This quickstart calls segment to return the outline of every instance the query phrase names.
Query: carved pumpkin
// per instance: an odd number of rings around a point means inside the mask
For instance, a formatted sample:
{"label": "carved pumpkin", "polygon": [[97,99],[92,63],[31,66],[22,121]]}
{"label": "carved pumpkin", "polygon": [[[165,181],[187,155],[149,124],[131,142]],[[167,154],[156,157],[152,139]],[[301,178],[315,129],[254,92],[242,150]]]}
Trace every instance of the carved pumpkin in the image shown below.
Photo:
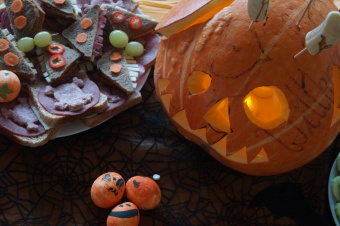
{"label": "carved pumpkin", "polygon": [[298,27],[296,25],[309,1],[305,0],[284,1],[272,0],[267,20],[256,23],[248,30],[251,21],[247,13],[247,0],[235,0],[230,6],[226,7],[205,23],[198,24],[162,39],[155,67],[155,83],[156,91],[167,113],[179,131],[186,137],[204,148],[214,157],[227,166],[244,173],[254,175],[271,175],[283,173],[297,168],[309,162],[320,154],[328,147],[338,134],[340,125],[340,71],[339,44],[338,44],[312,57],[307,51],[294,60],[294,56],[304,48],[306,33],[318,26],[330,11],[338,10],[330,0],[314,1]]}

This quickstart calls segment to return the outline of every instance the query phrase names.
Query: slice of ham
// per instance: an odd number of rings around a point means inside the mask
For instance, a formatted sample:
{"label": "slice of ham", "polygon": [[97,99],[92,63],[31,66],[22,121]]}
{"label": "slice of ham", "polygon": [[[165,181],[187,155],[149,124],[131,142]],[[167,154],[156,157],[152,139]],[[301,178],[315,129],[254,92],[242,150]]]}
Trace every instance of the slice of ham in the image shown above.
{"label": "slice of ham", "polygon": [[102,93],[108,97],[108,106],[105,110],[105,111],[109,111],[122,105],[127,101],[128,97],[124,92],[117,88],[112,86],[109,87],[100,82],[97,82],[97,84],[101,92]]}
{"label": "slice of ham", "polygon": [[6,8],[2,9],[1,8],[0,15],[0,23],[1,29],[7,29],[12,35],[13,33],[13,31],[10,24],[10,20]]}
{"label": "slice of ham", "polygon": [[0,127],[14,134],[27,137],[33,137],[41,135],[45,133],[46,131],[42,124],[39,122],[38,118],[35,114],[30,105],[27,97],[21,93],[18,98],[8,103],[0,103]]}
{"label": "slice of ham", "polygon": [[[76,115],[81,114],[85,112],[92,107],[98,103],[100,96],[100,92],[98,86],[94,82],[87,78],[82,79],[83,86],[80,87],[78,86],[81,91],[75,88],[77,78],[75,77],[72,82],[62,84],[54,88],[47,85],[42,85],[39,91],[38,98],[41,105],[49,112],[53,114],[65,116],[70,115]],[[51,91],[46,93],[46,90],[50,90]],[[73,97],[71,98],[65,98],[63,97]]]}

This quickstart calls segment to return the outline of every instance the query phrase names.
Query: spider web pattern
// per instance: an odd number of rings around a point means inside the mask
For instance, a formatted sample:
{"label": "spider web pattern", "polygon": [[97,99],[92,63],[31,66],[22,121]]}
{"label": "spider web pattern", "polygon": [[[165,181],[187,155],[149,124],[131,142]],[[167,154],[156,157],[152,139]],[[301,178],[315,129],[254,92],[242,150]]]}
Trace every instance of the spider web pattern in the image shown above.
{"label": "spider web pattern", "polygon": [[76,135],[56,139],[41,147],[35,148],[23,147],[0,135],[0,225],[105,225],[110,209],[102,209],[95,206],[90,199],[90,189],[93,182],[98,176],[106,172],[113,171],[120,173],[126,181],[134,175],[151,176],[156,173],[162,176],[158,182],[162,192],[161,204],[155,209],[141,212],[141,225],[266,225],[333,225],[327,199],[327,186],[330,167],[339,149],[334,145],[313,161],[305,166],[289,173],[268,177],[255,177],[242,174],[225,167],[200,148],[183,137],[175,128],[165,114],[154,90],[152,74],[142,91],[143,99],[142,103],[118,115],[100,126]]}

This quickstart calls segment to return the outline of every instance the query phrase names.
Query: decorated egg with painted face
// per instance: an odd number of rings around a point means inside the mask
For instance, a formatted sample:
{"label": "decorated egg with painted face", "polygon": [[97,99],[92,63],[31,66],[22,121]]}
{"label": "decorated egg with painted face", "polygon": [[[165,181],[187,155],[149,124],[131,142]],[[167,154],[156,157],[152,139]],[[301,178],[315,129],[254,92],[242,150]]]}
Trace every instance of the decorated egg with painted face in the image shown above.
{"label": "decorated egg with painted face", "polygon": [[108,208],[113,206],[120,202],[120,201],[124,194],[125,190],[125,182],[121,175],[117,173],[113,172],[107,172],[98,177],[94,182],[91,188],[91,198],[95,205],[102,208]]}
{"label": "decorated egg with painted face", "polygon": [[109,215],[107,219],[107,226],[116,226],[121,225],[136,226],[139,224],[140,218],[140,214],[138,209],[135,204],[134,204],[130,202],[125,202],[121,204],[120,204],[113,208]]}
{"label": "decorated egg with painted face", "polygon": [[148,177],[138,176],[134,176],[127,181],[126,186],[126,194],[128,199],[135,204],[140,209],[145,210],[149,210],[154,208],[160,203],[161,197],[161,192],[159,187],[157,183],[152,179]]}
{"label": "decorated egg with painted face", "polygon": [[19,79],[16,74],[10,71],[6,70],[0,70],[0,102],[9,102],[13,100],[17,97],[19,93],[21,88],[21,84]]}

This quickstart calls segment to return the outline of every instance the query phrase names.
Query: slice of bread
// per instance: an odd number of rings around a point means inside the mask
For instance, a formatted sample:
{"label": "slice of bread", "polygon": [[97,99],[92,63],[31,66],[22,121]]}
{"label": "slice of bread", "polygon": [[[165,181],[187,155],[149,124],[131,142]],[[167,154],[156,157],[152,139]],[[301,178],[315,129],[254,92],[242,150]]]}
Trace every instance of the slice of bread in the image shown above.
{"label": "slice of bread", "polygon": [[47,143],[49,140],[54,139],[57,133],[58,129],[56,126],[55,128],[51,128],[46,131],[47,132],[43,134],[36,137],[28,137],[17,135],[14,134],[6,131],[1,131],[0,133],[6,136],[10,139],[17,143],[24,146],[33,147],[41,146]]}
{"label": "slice of bread", "polygon": [[[103,15],[99,5],[94,5],[86,14],[71,25],[62,32],[62,34],[71,44],[75,48],[81,53],[85,59],[93,61],[97,55],[101,53],[102,42],[102,38],[101,36],[103,32],[102,29],[104,28],[106,20]],[[86,29],[82,29],[81,23],[85,18],[89,18],[92,22],[92,26]],[[76,37],[81,33],[85,33],[87,36],[86,42],[82,43],[77,42]]]}
{"label": "slice of bread", "polygon": [[71,2],[71,0],[64,0],[66,1],[62,4],[55,4],[53,0],[40,0],[42,9],[44,10],[47,15],[51,17],[55,17],[55,19],[57,19],[61,18],[70,20],[73,22],[75,22],[77,18],[77,16],[75,13],[75,11]]}
{"label": "slice of bread", "polygon": [[134,91],[122,104],[117,106],[118,107],[111,108],[95,115],[90,117],[83,117],[82,122],[86,125],[90,127],[93,127],[102,123],[116,115],[125,110],[135,105],[136,105],[142,101],[142,97],[140,92],[138,91]]}
{"label": "slice of bread", "polygon": [[[107,4],[103,4],[102,3],[101,8],[107,10],[105,14],[107,20],[111,27],[111,30],[123,30],[128,36],[131,39],[141,36],[148,32],[153,31],[156,26],[158,22],[156,20],[152,19],[148,16],[141,14],[134,13],[120,7]],[[141,28],[136,30],[132,29],[128,26],[129,20],[133,17],[137,17],[141,20],[142,24]],[[115,12],[120,12],[124,14],[125,15],[125,19],[124,21],[119,23],[115,23],[112,19],[112,14]]]}
{"label": "slice of bread", "polygon": [[37,53],[38,59],[41,60],[40,63],[41,71],[42,71],[46,81],[50,84],[50,85],[55,86],[69,80],[69,78],[74,76],[75,72],[77,72],[77,60],[80,58],[81,54],[77,51],[70,48],[64,45],[65,51],[62,55],[63,55],[66,60],[66,65],[60,68],[52,68],[49,64],[49,60],[52,55],[44,48],[38,48]]}
{"label": "slice of bread", "polygon": [[41,6],[45,12],[46,14],[44,24],[43,26],[54,30],[55,32],[62,33],[63,30],[72,24],[77,20],[78,16],[72,4],[71,0],[67,0],[62,4],[55,4],[53,0],[40,0]]}
{"label": "slice of bread", "polygon": [[46,143],[55,136],[57,131],[57,127],[47,129],[32,105],[31,101],[26,92],[25,86],[23,87],[17,99],[10,102],[0,103],[0,133],[20,144],[26,146],[34,147],[42,145]]}
{"label": "slice of bread", "polygon": [[[31,98],[31,100],[37,111],[40,117],[46,126],[47,128],[51,128],[75,121],[84,117],[96,114],[105,110],[108,105],[107,101],[107,97],[104,94],[100,93],[100,97],[98,102],[95,105],[84,112],[80,114],[68,115],[58,115],[51,113],[45,109],[43,105],[40,102],[38,97],[39,91],[43,83],[34,83],[36,84],[29,85],[28,88],[28,93]],[[78,73],[77,77],[82,78],[87,77],[82,73]]]}
{"label": "slice of bread", "polygon": [[[113,48],[113,49],[103,54],[99,60],[97,62],[97,67],[101,72],[101,76],[109,83],[110,83],[115,86],[127,93],[130,94],[134,92],[134,88],[131,79],[129,75],[129,69],[128,69],[124,51],[120,49]],[[120,72],[119,73],[115,73],[111,72],[110,67],[114,64],[118,64],[122,67]],[[111,62],[110,57],[114,52],[118,52],[122,57],[120,60],[116,61],[112,61]]]}
{"label": "slice of bread", "polygon": [[[0,66],[1,70],[7,70],[11,71],[16,74],[19,78],[21,82],[32,83],[35,81],[35,77],[37,72],[34,68],[32,63],[30,63],[28,59],[24,57],[24,53],[18,50],[18,48],[13,44],[16,44],[15,40],[14,42],[14,37],[11,35],[7,29],[1,30],[0,28],[0,39],[4,39],[8,41],[9,43],[9,49],[3,52],[0,52]],[[14,66],[10,66],[6,65],[4,61],[4,55],[8,53],[13,53],[17,56],[19,57],[19,62],[18,64]]]}
{"label": "slice of bread", "polygon": [[[11,27],[14,33],[17,40],[23,37],[33,37],[37,32],[41,31],[45,16],[45,12],[42,9],[39,4],[35,3],[34,1],[26,0],[21,0],[23,4],[24,8],[21,12],[16,13],[11,10],[11,5],[13,1],[14,0],[4,0],[10,21],[11,25]],[[14,20],[20,16],[24,16],[27,20],[27,24],[24,28],[20,29],[14,26]]]}

